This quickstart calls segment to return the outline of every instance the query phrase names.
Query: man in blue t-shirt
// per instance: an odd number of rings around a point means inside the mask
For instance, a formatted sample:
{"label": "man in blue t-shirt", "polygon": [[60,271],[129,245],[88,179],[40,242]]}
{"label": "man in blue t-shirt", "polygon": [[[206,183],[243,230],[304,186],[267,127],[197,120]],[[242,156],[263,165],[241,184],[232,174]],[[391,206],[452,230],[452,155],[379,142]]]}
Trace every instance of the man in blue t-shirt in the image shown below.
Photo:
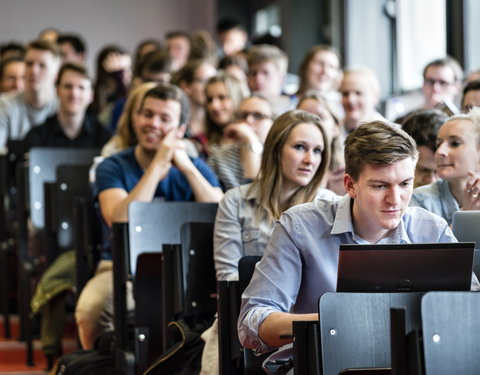
{"label": "man in blue t-shirt", "polygon": [[[177,201],[194,200],[200,202],[217,202],[222,198],[223,194],[216,176],[202,160],[190,158],[184,149],[182,139],[186,130],[188,102],[178,87],[170,85],[156,87],[147,92],[141,104],[138,116],[132,128],[137,140],[137,145],[112,156],[101,163],[96,170],[95,192],[103,220],[110,227],[113,222],[127,222],[127,207],[131,201],[150,202],[156,197]],[[113,314],[111,261],[105,260],[100,262],[96,275],[85,287],[80,296],[75,313],[78,326],[79,336],[83,349],[91,349],[98,335],[104,331],[113,328],[112,321]],[[106,269],[110,272],[98,272]]]}

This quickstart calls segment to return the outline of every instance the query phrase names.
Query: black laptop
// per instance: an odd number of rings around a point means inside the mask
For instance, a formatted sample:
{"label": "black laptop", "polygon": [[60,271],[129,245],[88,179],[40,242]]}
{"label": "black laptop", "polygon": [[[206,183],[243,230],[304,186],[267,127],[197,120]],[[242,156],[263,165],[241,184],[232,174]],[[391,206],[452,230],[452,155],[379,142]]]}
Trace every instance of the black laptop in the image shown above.
{"label": "black laptop", "polygon": [[473,257],[475,242],[460,242],[458,243],[401,244],[383,244],[361,245],[356,244],[340,245],[337,282],[337,292],[414,292],[439,291],[469,291],[471,286]]}

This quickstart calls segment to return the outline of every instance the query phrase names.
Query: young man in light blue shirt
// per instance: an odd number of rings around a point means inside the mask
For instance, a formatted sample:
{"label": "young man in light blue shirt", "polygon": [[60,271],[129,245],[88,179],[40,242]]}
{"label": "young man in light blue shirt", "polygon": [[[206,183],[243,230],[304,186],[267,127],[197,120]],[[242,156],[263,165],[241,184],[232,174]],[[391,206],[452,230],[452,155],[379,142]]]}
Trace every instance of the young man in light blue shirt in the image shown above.
{"label": "young man in light blue shirt", "polygon": [[[252,349],[257,353],[264,353],[289,343],[291,339],[279,338],[292,333],[292,322],[298,320],[318,320],[318,299],[323,293],[336,291],[339,244],[457,242],[445,220],[421,208],[408,207],[412,193],[415,168],[418,154],[414,140],[402,130],[381,121],[375,121],[361,126],[352,132],[345,141],[346,172],[344,182],[347,193],[341,200],[334,202],[321,200],[297,206],[284,213],[276,225],[263,257],[257,266],[251,282],[242,296],[242,305],[238,323],[239,337],[243,346]],[[479,284],[474,276],[472,283]]]}

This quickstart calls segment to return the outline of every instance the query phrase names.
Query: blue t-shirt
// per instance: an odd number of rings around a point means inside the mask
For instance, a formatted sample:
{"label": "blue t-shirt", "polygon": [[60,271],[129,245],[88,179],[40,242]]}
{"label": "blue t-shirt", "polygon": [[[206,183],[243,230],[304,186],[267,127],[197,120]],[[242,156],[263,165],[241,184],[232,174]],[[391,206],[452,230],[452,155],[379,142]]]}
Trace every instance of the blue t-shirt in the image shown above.
{"label": "blue t-shirt", "polygon": [[[134,153],[134,146],[111,156],[98,165],[95,172],[94,195],[97,199],[99,193],[110,188],[120,188],[130,192],[137,184],[143,175],[144,172],[135,158]],[[166,201],[193,201],[194,197],[193,192],[186,177],[175,167],[171,167],[165,178],[160,181],[157,187],[154,197],[162,199]],[[217,187],[221,187],[216,175],[204,161],[199,158],[191,158],[194,165],[212,186]],[[111,230],[102,219],[103,225],[103,248],[102,259],[110,259],[110,238]]]}
{"label": "blue t-shirt", "polygon": [[[133,147],[113,155],[102,162],[97,168],[95,174],[95,189],[94,193],[96,198],[101,191],[111,188],[120,188],[130,192],[137,184],[143,175],[144,172],[135,158],[134,153],[134,147]],[[193,192],[186,177],[175,167],[171,167],[165,178],[161,180],[157,187],[154,197],[161,197],[167,201],[190,201],[194,200]],[[221,187],[217,177],[207,164],[199,158],[193,158],[192,161],[195,166],[211,185],[215,187]]]}

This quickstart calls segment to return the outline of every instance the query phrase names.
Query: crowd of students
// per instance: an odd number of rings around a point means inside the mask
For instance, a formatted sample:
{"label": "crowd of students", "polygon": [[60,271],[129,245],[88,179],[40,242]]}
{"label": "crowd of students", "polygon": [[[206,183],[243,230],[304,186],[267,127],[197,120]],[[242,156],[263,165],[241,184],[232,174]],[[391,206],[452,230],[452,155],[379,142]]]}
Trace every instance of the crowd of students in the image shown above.
{"label": "crowd of students", "polygon": [[[157,200],[219,202],[213,248],[217,280],[237,280],[237,264],[241,255],[264,255],[245,294],[239,324],[240,342],[260,354],[288,343],[279,337],[291,333],[291,321],[301,319],[317,319],[315,303],[321,293],[335,290],[339,243],[414,242],[456,241],[448,226],[454,211],[480,209],[480,95],[480,83],[472,74],[464,86],[462,68],[452,57],[442,57],[429,63],[423,71],[423,101],[401,118],[388,120],[379,112],[380,86],[375,72],[367,67],[342,67],[341,55],[331,46],[317,45],[306,51],[298,73],[298,84],[294,91],[287,85],[288,55],[277,46],[270,44],[250,44],[245,30],[234,22],[219,22],[219,48],[208,33],[169,32],[162,41],[149,39],[140,42],[133,57],[118,45],[107,45],[98,53],[95,82],[83,65],[87,52],[81,36],[50,31],[25,46],[14,42],[2,46],[0,73],[0,147],[8,147],[8,140],[24,140],[29,148],[37,146],[62,147],[101,147],[104,160],[95,166],[94,192],[103,219],[105,239],[109,236],[112,222],[126,222],[129,202]],[[75,311],[82,348],[91,349],[102,332],[113,329],[112,263],[107,240],[97,272],[82,291]],[[56,320],[47,314],[61,314],[58,296],[44,297],[52,280],[73,267],[72,262],[54,263],[40,281],[31,308],[42,315],[42,348],[51,359],[60,354],[60,338],[47,334]],[[219,373],[211,356],[203,362],[203,374]],[[215,348],[212,335],[205,336]],[[455,113],[457,103],[463,113]],[[67,283],[63,291],[73,286]]]}

